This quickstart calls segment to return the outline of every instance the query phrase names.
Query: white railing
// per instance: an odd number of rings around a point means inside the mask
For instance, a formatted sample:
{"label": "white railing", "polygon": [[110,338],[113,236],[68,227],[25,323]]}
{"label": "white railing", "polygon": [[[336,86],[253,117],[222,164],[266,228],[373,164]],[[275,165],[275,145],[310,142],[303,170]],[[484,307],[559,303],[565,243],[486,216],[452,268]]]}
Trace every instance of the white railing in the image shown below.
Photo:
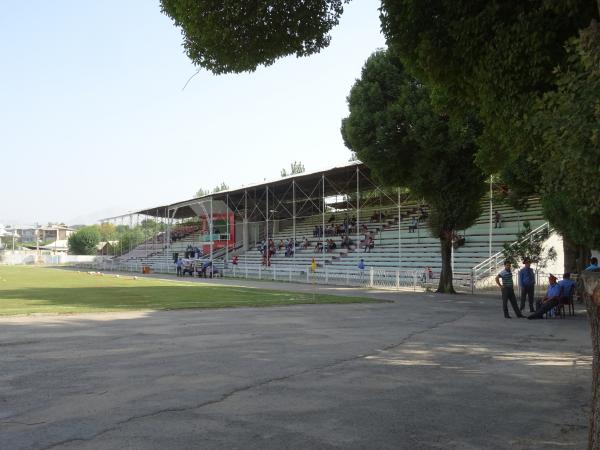
{"label": "white railing", "polygon": [[[492,275],[502,266],[505,259],[504,250],[501,250],[477,264],[472,269],[473,288],[474,290],[481,281],[484,284],[491,284],[487,283]],[[545,223],[532,230],[522,238],[510,244],[509,247],[513,247],[535,236],[544,231],[550,231],[550,227],[548,222]]]}
{"label": "white railing", "polygon": [[[431,278],[422,271],[410,270],[392,270],[370,267],[363,269],[340,269],[325,267],[312,272],[310,266],[283,267],[275,266],[267,267],[259,265],[230,265],[224,269],[222,261],[213,261],[219,276],[242,279],[300,283],[380,289],[421,291],[429,289],[436,290],[439,280],[437,276]],[[74,264],[74,266],[83,270],[102,271],[111,271],[141,274],[145,264],[139,261],[123,262],[112,260]],[[473,285],[470,273],[455,272],[453,279],[455,289],[464,292],[470,292]],[[152,264],[151,269],[152,273],[176,274],[176,265],[170,262]]]}

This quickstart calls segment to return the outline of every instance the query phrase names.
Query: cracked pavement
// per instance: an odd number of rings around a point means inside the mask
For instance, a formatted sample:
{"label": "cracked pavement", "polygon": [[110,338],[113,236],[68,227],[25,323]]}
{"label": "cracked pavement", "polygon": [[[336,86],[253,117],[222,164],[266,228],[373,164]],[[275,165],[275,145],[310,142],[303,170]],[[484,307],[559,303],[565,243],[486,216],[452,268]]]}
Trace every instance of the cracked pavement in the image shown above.
{"label": "cracked pavement", "polygon": [[[349,290],[340,293],[372,296],[393,302],[344,305],[303,305],[271,308],[108,313],[64,316],[43,315],[0,318],[0,449],[210,449],[215,448],[284,449],[580,449],[586,446],[592,350],[584,311],[573,318],[532,321],[503,319],[499,298]],[[306,286],[283,285],[278,288],[304,290]],[[336,293],[334,287],[321,290]]]}

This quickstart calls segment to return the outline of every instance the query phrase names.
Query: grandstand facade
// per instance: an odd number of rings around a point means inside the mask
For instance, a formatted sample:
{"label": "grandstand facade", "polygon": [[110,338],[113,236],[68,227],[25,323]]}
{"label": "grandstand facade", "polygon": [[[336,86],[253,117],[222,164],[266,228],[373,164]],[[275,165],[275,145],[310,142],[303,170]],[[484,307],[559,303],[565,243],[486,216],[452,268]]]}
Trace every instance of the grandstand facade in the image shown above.
{"label": "grandstand facade", "polygon": [[[122,249],[104,265],[135,271],[146,265],[156,272],[174,273],[176,257],[212,262],[219,272],[231,276],[303,281],[318,281],[340,284],[375,284],[374,279],[385,279],[385,284],[397,287],[433,283],[441,268],[440,240],[431,235],[427,226],[428,206],[401,189],[382,187],[375,182],[368,168],[357,161],[346,165],[312,173],[304,173],[254,185],[220,192],[168,205],[161,205],[104,220],[115,224],[132,226],[151,217],[156,223],[155,229],[149,230],[142,241]],[[495,271],[503,245],[515,241],[525,221],[529,222],[534,233],[548,225],[543,217],[539,199],[529,198],[525,211],[518,211],[505,204],[494,204],[491,193],[490,198],[482,199],[482,213],[473,226],[457,233],[452,260],[456,284],[468,287]],[[271,240],[275,251],[265,256],[264,246]],[[501,225],[495,222],[496,211],[501,217]],[[309,270],[314,258],[317,270]],[[362,258],[366,269],[357,268]]]}

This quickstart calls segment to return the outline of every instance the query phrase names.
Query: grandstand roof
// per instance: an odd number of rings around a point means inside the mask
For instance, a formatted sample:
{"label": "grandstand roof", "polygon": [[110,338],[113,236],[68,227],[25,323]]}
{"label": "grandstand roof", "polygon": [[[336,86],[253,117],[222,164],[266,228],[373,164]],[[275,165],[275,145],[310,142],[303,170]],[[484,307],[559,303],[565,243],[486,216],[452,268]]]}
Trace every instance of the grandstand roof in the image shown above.
{"label": "grandstand roof", "polygon": [[[123,216],[139,214],[156,217],[164,217],[183,218],[198,216],[197,208],[193,205],[205,204],[212,199],[214,213],[224,212],[226,208],[225,201],[231,205],[247,203],[248,211],[266,211],[267,202],[266,193],[268,188],[270,205],[283,205],[292,203],[292,181],[295,185],[296,197],[315,200],[323,198],[323,176],[326,180],[324,190],[325,198],[339,194],[351,194],[356,191],[357,177],[360,192],[371,190],[376,186],[371,179],[369,169],[362,163],[358,161],[353,161],[341,166],[336,166],[311,172],[306,172],[227,190],[170,204],[155,206],[131,212]],[[312,200],[311,205],[305,206],[305,214],[317,213],[321,210],[318,202]],[[270,213],[276,218],[278,211],[274,210],[269,206]],[[104,220],[117,218],[113,217]]]}

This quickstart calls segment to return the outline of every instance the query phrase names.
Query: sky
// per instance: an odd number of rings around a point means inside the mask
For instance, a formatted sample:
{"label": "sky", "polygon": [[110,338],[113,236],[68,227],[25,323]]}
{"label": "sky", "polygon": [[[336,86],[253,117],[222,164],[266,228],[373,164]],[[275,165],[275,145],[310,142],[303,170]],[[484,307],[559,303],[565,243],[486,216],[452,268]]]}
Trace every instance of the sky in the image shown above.
{"label": "sky", "polygon": [[252,73],[216,76],[202,69],[183,90],[187,80],[198,70],[183,52],[181,33],[161,11],[158,0],[110,0],[87,2],[76,0],[4,2],[0,23],[0,224],[27,224],[61,220],[70,224],[85,223],[138,209],[189,199],[200,187],[211,189],[224,181],[232,188],[278,177],[282,168],[289,169],[291,161],[301,161],[308,172],[347,162],[351,155],[339,134],[341,119],[348,115],[346,97],[370,53],[386,45],[380,30],[378,0],[352,0],[332,34],[332,44],[319,54],[306,58],[288,57]]}

